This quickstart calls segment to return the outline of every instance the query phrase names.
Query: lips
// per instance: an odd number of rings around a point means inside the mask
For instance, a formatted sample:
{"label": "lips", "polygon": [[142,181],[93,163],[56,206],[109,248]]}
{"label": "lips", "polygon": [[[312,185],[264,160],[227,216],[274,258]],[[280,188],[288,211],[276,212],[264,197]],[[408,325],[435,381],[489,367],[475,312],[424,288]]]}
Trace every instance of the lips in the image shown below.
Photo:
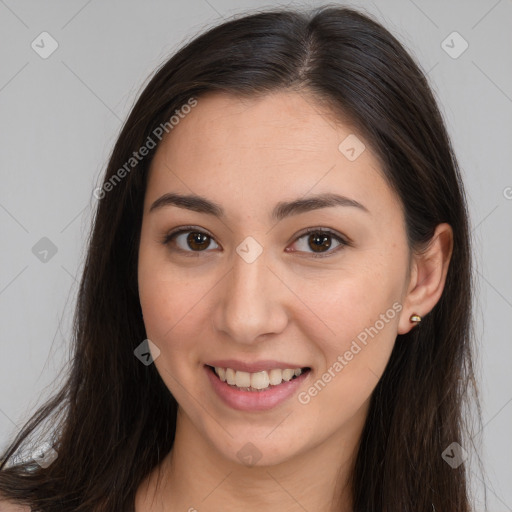
{"label": "lips", "polygon": [[[214,368],[205,364],[204,369],[207,379],[210,383],[213,390],[223,403],[233,409],[249,412],[258,412],[268,410],[278,406],[284,403],[290,399],[310,377],[310,370],[308,369],[287,381],[283,380],[279,385],[270,385],[264,389],[256,389],[231,385],[227,381],[223,381],[216,372]],[[212,361],[213,364],[232,364],[237,367],[252,368],[268,368],[269,361],[242,365],[238,362],[223,360],[225,361]],[[280,366],[284,363],[272,361],[271,365],[277,364]],[[281,372],[281,370],[275,368],[270,371]],[[246,373],[243,369],[234,373]],[[265,373],[267,370],[258,370]],[[285,362],[285,366],[289,364]]]}

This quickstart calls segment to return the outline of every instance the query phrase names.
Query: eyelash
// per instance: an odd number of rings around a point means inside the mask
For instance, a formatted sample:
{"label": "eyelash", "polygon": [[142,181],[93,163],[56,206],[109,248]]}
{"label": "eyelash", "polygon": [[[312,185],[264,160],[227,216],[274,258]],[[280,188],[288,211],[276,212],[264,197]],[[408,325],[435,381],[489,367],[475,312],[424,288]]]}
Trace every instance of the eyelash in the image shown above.
{"label": "eyelash", "polygon": [[[339,252],[343,247],[352,245],[350,241],[349,241],[330,229],[322,228],[307,228],[306,230],[298,234],[294,241],[295,242],[307,235],[314,233],[316,234],[320,233],[329,235],[341,244],[336,248],[323,253],[309,253],[312,258],[323,258],[331,256]],[[214,239],[210,234],[194,226],[184,226],[166,234],[160,242],[164,245],[168,245],[180,234],[193,232],[205,235],[212,239]],[[186,256],[199,256],[199,254],[206,251],[187,251],[180,249],[175,250],[182,253],[191,253]],[[292,252],[301,252],[299,251],[289,251]]]}

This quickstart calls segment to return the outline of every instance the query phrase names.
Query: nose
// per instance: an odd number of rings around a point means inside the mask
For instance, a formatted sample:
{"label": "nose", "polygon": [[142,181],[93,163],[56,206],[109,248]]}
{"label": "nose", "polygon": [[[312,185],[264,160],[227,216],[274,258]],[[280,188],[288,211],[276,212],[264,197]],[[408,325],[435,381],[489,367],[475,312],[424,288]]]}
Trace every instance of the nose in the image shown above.
{"label": "nose", "polygon": [[234,261],[232,269],[222,281],[222,286],[219,286],[213,318],[214,327],[235,342],[243,344],[251,344],[256,342],[266,334],[278,334],[284,330],[288,322],[286,303],[291,300],[291,293],[268,265],[265,250],[252,263],[237,254],[234,255]]}

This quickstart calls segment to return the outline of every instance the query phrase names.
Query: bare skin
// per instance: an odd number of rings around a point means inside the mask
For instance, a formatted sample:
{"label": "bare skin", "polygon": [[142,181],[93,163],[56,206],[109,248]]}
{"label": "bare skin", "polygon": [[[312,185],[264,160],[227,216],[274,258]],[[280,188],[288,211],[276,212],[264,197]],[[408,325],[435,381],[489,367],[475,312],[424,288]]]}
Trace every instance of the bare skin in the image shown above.
{"label": "bare skin", "polygon": [[[332,118],[307,93],[281,92],[246,101],[219,93],[199,97],[197,105],[162,142],[152,162],[145,199],[138,268],[139,292],[147,336],[161,351],[154,364],[180,406],[174,448],[156,471],[138,488],[136,512],[181,511],[334,511],[333,499],[336,495],[342,510],[351,511],[351,497],[347,484],[367,413],[369,399],[389,359],[397,335],[415,328],[409,317],[414,313],[425,316],[434,306],[442,294],[452,248],[452,231],[446,223],[438,226],[429,250],[423,256],[409,251],[401,203],[383,177],[378,159],[360,135],[367,148],[352,162],[337,147],[354,129]],[[209,361],[228,358],[246,361],[275,360],[312,368],[296,394],[272,409],[258,412],[235,410],[221,401],[213,389],[203,366]],[[365,206],[333,206],[297,213],[276,221],[269,217],[276,204],[326,193],[340,194]],[[170,205],[150,211],[153,202],[168,192],[199,195],[220,205],[226,212],[223,218]],[[343,242],[328,234],[322,257],[315,257],[314,234],[302,234],[305,228],[331,229]],[[249,264],[235,250],[249,236],[263,248],[261,254]],[[257,448],[256,462],[249,467],[237,454],[249,442]],[[355,353],[353,342],[372,325],[378,331]],[[194,226],[165,245],[161,242],[167,233],[181,226]],[[208,235],[201,251],[186,236],[198,231]],[[315,394],[307,390],[326,374],[332,375],[328,383]],[[340,355],[344,362],[340,371],[332,370]]]}

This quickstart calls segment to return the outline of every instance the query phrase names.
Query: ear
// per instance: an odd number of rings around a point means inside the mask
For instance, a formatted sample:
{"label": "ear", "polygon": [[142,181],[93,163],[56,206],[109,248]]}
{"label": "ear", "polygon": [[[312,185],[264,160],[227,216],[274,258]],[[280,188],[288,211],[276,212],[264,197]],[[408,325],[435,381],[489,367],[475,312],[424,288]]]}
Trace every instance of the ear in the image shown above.
{"label": "ear", "polygon": [[410,278],[406,295],[403,301],[403,308],[398,327],[398,334],[406,334],[416,325],[410,321],[411,314],[416,314],[423,316],[432,310],[442,295],[453,249],[453,232],[451,226],[445,222],[437,226],[433,236],[426,249],[413,255]]}

